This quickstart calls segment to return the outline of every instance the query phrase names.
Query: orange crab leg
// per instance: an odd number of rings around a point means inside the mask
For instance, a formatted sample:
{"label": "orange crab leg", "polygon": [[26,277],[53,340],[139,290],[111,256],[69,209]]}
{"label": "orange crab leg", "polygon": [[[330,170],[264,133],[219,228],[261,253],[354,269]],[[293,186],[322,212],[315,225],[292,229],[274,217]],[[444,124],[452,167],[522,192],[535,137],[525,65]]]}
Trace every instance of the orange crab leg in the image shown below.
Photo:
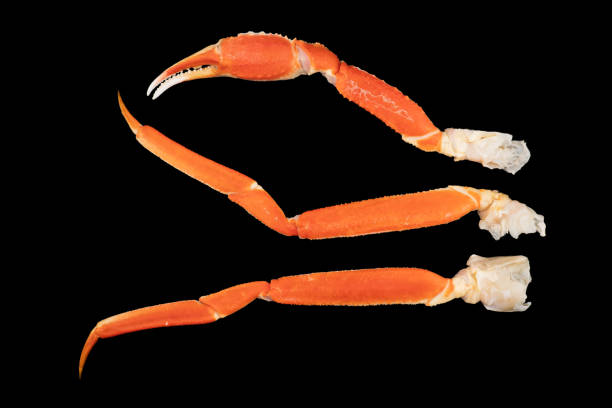
{"label": "orange crab leg", "polygon": [[[378,198],[312,210],[289,219],[269,194],[252,179],[238,172],[195,153],[168,138],[150,126],[143,126],[130,114],[119,95],[119,104],[126,121],[140,143],[147,149],[174,167],[216,190],[227,195],[229,199],[242,207],[254,217],[270,228],[284,235],[310,239],[317,239],[355,236],[392,231],[400,231],[449,223],[475,210],[482,212],[492,207],[499,197],[508,197],[496,192],[456,186],[422,192]],[[536,232],[535,227],[530,230],[521,232]],[[506,232],[493,235],[498,238]],[[543,227],[538,229],[543,235]]]}
{"label": "orange crab leg", "polygon": [[531,303],[525,301],[527,287],[531,281],[529,262],[525,256],[511,256],[487,258],[473,255],[467,260],[467,268],[461,269],[451,280],[424,269],[414,268],[382,268],[315,273],[282,277],[268,282],[258,281],[235,286],[201,298],[197,301],[183,301],[147,307],[120,314],[100,321],[90,333],[82,350],[79,366],[79,375],[92,348],[98,339],[151,328],[181,325],[210,323],[236,312],[257,298],[284,304],[308,305],[362,306],[392,304],[424,304],[431,307],[460,297],[467,303],[481,302],[488,310],[509,312],[526,310]]}
{"label": "orange crab leg", "polygon": [[267,300],[279,303],[301,305],[343,305],[360,306],[386,304],[414,304],[423,303],[431,305],[435,299],[448,297],[453,290],[452,281],[427,270],[412,268],[381,268],[372,269],[317,273],[284,277],[267,282],[259,281],[238,285],[207,296],[202,297],[198,300],[187,300],[146,307],[110,317],[99,322],[88,336],[82,351],[79,364],[79,377],[90,352],[98,339],[112,337],[131,332],[161,327],[210,323],[233,313],[247,305],[258,297]]}
{"label": "orange crab leg", "polygon": [[394,231],[400,231],[444,224],[458,219],[470,212],[479,208],[479,196],[472,197],[451,188],[408,194],[384,197],[334,206],[308,211],[296,217],[296,222],[300,238],[317,239],[339,237],[347,237]]}
{"label": "orange crab leg", "polygon": [[301,305],[337,305],[360,306],[390,304],[410,304],[427,303],[442,293],[450,293],[453,289],[451,281],[427,270],[415,268],[379,268],[373,269],[352,270],[306,274],[279,278],[271,281],[269,292],[263,297],[278,303]]}
{"label": "orange crab leg", "polygon": [[459,160],[465,159],[480,162],[486,167],[503,169],[514,174],[529,160],[530,154],[524,142],[512,140],[511,136],[505,133],[476,131],[465,129],[448,129],[443,132],[432,123],[421,107],[399,90],[373,75],[339,60],[335,54],[321,44],[289,39],[281,35],[251,32],[222,39],[216,43],[178,62],[160,74],[150,85],[147,94],[153,93],[154,99],[175,84],[195,79],[222,76],[249,80],[266,81],[291,79],[303,74],[321,73],[336,87],[340,94],[377,117],[401,135],[403,140],[425,151],[436,151]]}
{"label": "orange crab leg", "polygon": [[99,322],[89,335],[82,350],[79,363],[79,376],[81,375],[84,364],[91,350],[99,338],[106,338],[137,331],[161,327],[201,324],[210,323],[237,311],[249,303],[262,293],[267,293],[270,285],[266,282],[253,282],[235,286],[211,295],[201,297],[199,301],[193,300],[180,301],[146,307],[112,316]]}
{"label": "orange crab leg", "polygon": [[426,151],[439,151],[441,146],[442,133],[431,121],[419,106],[396,88],[391,86],[374,76],[358,68],[342,62],[336,76],[336,87],[343,96],[365,109],[380,119],[391,128],[400,133],[405,141],[412,142],[417,147]]}

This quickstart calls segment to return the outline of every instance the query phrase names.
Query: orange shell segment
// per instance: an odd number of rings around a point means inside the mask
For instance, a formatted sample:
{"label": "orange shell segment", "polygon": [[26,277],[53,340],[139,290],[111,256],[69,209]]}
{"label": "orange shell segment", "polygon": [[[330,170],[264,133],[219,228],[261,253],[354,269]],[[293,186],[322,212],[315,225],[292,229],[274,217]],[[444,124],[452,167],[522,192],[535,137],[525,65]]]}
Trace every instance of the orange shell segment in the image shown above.
{"label": "orange shell segment", "polygon": [[137,140],[148,150],[177,169],[205,184],[214,189],[223,193],[228,193],[247,190],[256,183],[254,180],[232,169],[215,162],[200,155],[190,150],[165,136],[160,132],[153,128],[145,125],[141,127],[137,135]]}
{"label": "orange shell segment", "polygon": [[126,333],[148,329],[161,327],[200,324],[212,322],[216,320],[214,310],[207,306],[195,300],[187,300],[146,307],[119,314],[108,318],[99,322],[94,332],[101,338],[110,337]]}
{"label": "orange shell segment", "polygon": [[300,215],[296,221],[299,237],[313,239],[354,236],[393,231],[399,231],[449,223],[476,209],[478,205],[467,195],[447,188],[442,189],[402,195],[384,197],[334,206],[308,211]]}
{"label": "orange shell segment", "polygon": [[336,305],[359,306],[384,304],[419,303],[424,303],[441,293],[447,286],[449,280],[427,270],[415,268],[379,268],[373,269],[353,270],[317,273],[284,277],[271,281],[268,298],[279,303],[302,305]]}
{"label": "orange shell segment", "polygon": [[433,134],[423,139],[418,139],[420,140],[415,141],[415,145],[422,150],[427,151],[439,151],[440,149],[441,141],[443,133],[438,131]]}
{"label": "orange shell segment", "polygon": [[261,34],[250,33],[226,38],[220,41],[221,54],[220,71],[224,74],[239,78],[250,80],[275,80],[293,76],[300,69],[291,41],[283,36],[271,34]]}
{"label": "orange shell segment", "polygon": [[421,107],[396,88],[388,84],[384,81],[358,68],[342,62],[339,71],[336,76],[336,87],[343,96],[370,112],[403,136],[412,137],[423,136],[438,131]]}

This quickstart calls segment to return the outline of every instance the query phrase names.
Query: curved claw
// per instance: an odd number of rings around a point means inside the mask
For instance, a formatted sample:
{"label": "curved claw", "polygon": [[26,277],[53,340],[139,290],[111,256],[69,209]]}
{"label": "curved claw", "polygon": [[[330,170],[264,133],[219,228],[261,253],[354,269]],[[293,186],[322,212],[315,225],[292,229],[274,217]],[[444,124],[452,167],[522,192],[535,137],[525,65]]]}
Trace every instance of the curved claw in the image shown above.
{"label": "curved claw", "polygon": [[155,92],[151,98],[155,99],[165,91],[171,87],[179,83],[196,79],[213,77],[218,75],[218,70],[216,66],[220,63],[220,56],[217,43],[206,48],[182,60],[168,68],[152,81],[147,90],[148,97],[155,88]]}
{"label": "curved claw", "polygon": [[304,73],[308,73],[313,67],[310,63],[308,54],[316,53],[321,61],[327,61],[332,54],[332,65],[335,56],[324,47],[316,45],[299,48],[296,41],[292,41],[283,36],[268,34],[247,33],[232,37],[225,38],[214,44],[180,61],[164,71],[151,83],[147,91],[147,96],[157,87],[153,95],[154,100],[166,90],[179,83],[196,79],[223,76],[258,81],[264,81],[290,79]]}

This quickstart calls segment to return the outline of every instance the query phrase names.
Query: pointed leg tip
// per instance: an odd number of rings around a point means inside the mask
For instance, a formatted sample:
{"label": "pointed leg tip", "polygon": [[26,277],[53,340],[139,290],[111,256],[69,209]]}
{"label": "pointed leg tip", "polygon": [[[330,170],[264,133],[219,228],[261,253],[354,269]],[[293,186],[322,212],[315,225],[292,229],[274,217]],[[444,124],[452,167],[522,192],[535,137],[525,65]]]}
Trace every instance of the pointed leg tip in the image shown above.
{"label": "pointed leg tip", "polygon": [[96,327],[90,333],[84,345],[80,356],[79,363],[78,371],[79,379],[81,379],[84,365],[90,352],[97,341],[99,337],[96,333]]}
{"label": "pointed leg tip", "polygon": [[132,131],[135,135],[137,134],[139,129],[139,128],[143,126],[135,119],[127,109],[122,99],[119,90],[117,93],[118,97],[118,101],[120,108],[122,114],[128,125]]}

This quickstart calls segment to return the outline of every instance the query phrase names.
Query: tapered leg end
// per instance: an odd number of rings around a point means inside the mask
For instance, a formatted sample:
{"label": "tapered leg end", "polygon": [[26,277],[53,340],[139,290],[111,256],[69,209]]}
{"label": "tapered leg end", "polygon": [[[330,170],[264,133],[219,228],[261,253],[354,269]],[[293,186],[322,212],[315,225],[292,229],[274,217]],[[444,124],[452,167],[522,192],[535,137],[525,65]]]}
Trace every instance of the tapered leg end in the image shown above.
{"label": "tapered leg end", "polygon": [[79,362],[79,379],[81,378],[84,365],[89,354],[91,350],[99,338],[99,337],[96,333],[96,326],[90,333],[88,337],[82,350]]}

